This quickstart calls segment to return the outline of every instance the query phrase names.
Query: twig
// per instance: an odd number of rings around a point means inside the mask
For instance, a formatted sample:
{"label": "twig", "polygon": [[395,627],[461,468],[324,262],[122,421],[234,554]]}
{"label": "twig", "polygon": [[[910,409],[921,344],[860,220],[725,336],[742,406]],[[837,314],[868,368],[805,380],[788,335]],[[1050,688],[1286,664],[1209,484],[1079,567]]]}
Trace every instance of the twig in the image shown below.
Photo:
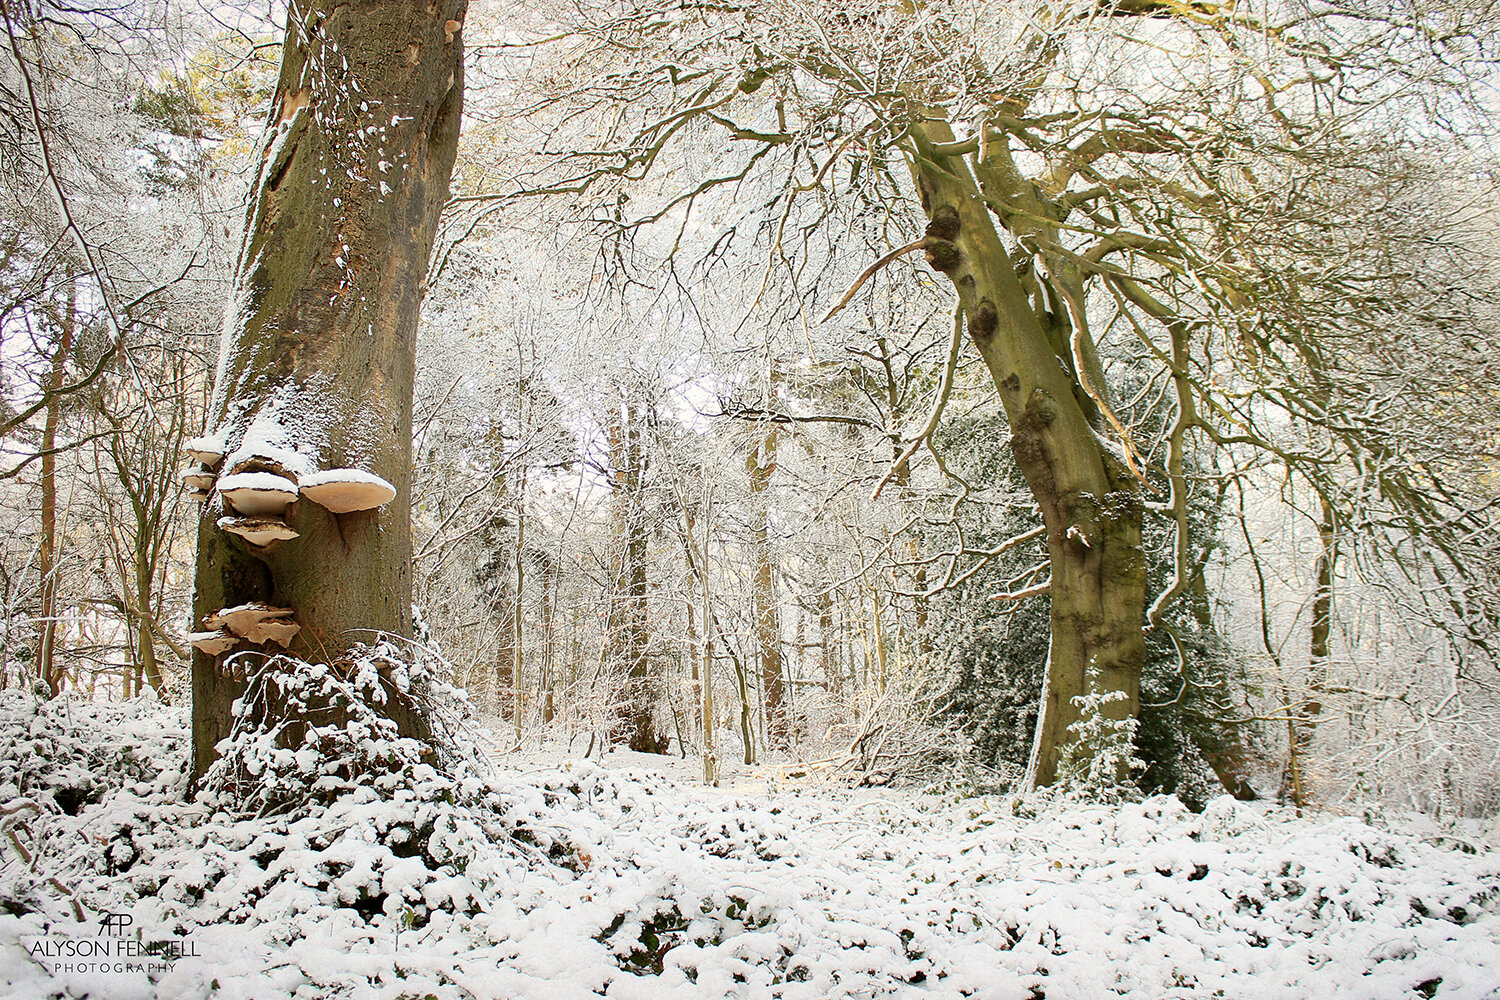
{"label": "twig", "polygon": [[827,322],[847,305],[863,284],[879,270],[903,255],[924,246],[926,237],[892,251],[878,260],[864,271],[855,281],[836,305],[819,321],[820,325]]}

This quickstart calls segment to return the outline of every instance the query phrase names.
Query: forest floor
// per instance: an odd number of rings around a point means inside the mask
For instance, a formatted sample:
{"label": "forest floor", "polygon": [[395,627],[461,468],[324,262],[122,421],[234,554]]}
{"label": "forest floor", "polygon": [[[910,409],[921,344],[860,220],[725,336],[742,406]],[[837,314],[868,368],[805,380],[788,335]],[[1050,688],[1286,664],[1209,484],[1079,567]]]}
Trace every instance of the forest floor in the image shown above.
{"label": "forest floor", "polygon": [[701,788],[696,761],[612,753],[601,760],[565,760],[565,752],[502,756],[494,767],[453,774],[420,765],[351,793],[262,816],[239,815],[184,796],[185,713],[153,704],[38,703],[20,692],[0,692],[0,802],[13,836],[0,842],[0,995],[10,998],[486,998],[651,1000],[870,997],[1098,1000],[1105,997],[1361,1000],[1500,997],[1500,858],[1483,823],[1444,831],[1417,817],[1304,815],[1274,805],[1215,799],[1199,814],[1164,796],[1112,806],[967,795],[951,785],[919,791],[801,787],[775,780],[775,770],[736,768],[729,787]]}

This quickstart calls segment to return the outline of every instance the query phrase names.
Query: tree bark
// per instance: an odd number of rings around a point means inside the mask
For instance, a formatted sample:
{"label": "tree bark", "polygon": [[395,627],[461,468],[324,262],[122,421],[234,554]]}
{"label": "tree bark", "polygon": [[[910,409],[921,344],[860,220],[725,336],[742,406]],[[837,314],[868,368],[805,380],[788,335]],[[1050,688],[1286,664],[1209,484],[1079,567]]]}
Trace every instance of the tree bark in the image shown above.
{"label": "tree bark", "polygon": [[765,745],[769,749],[786,749],[788,745],[788,726],[785,702],[784,673],[780,629],[775,599],[774,567],[769,543],[767,489],[776,468],[777,431],[773,425],[751,451],[746,463],[754,518],[753,542],[756,563],[753,584],[753,602],[759,651]]}
{"label": "tree bark", "polygon": [[1120,720],[1138,718],[1140,677],[1144,661],[1145,560],[1140,548],[1141,507],[1136,479],[1101,443],[1094,421],[1097,416],[1086,389],[1021,285],[986,204],[1023,196],[1020,188],[1007,192],[1001,178],[986,178],[984,194],[962,157],[936,155],[931,144],[953,141],[946,123],[930,122],[920,127],[912,169],[929,223],[924,244],[929,264],[950,278],[958,294],[970,337],[996,384],[1012,431],[1011,448],[1044,520],[1051,567],[1051,636],[1041,708],[1028,777],[1036,785],[1052,784],[1080,713],[1072,700],[1092,690],[1124,696],[1101,708],[1105,718]]}
{"label": "tree bark", "polygon": [[61,695],[65,673],[57,667],[55,651],[57,632],[57,510],[56,465],[57,433],[60,420],[61,394],[68,360],[71,354],[77,319],[76,287],[70,281],[63,313],[58,319],[58,341],[54,347],[46,393],[44,423],[41,441],[40,500],[41,533],[38,555],[40,582],[40,618],[42,624],[37,653],[38,676],[46,683],[52,698]]}
{"label": "tree bark", "polygon": [[615,577],[608,633],[608,658],[622,677],[621,691],[616,704],[616,720],[613,735],[632,750],[649,753],[666,753],[669,738],[657,729],[653,715],[659,686],[649,659],[648,587],[647,564],[649,532],[643,494],[645,412],[643,407],[627,399],[610,429],[611,459],[615,491],[615,528],[621,556]]}
{"label": "tree bark", "polygon": [[1322,713],[1322,700],[1326,692],[1331,653],[1334,572],[1336,559],[1337,525],[1335,513],[1326,498],[1320,498],[1319,547],[1315,566],[1316,588],[1312,604],[1309,640],[1309,677],[1306,697],[1289,698],[1288,749],[1288,766],[1284,781],[1293,803],[1299,807],[1308,804],[1310,797],[1308,766],[1317,726]]}
{"label": "tree bark", "polygon": [[[361,468],[395,485],[397,497],[382,509],[336,514],[306,500],[292,504],[286,521],[300,536],[257,552],[216,526],[225,509],[217,494],[204,505],[198,535],[194,623],[219,608],[257,600],[293,609],[300,628],[290,652],[327,663],[376,632],[411,635],[411,417],[416,333],[427,265],[455,159],[462,104],[462,26],[467,0],[363,0],[296,4],[288,19],[281,69],[248,210],[234,293],[228,311],[208,426],[234,451],[249,441],[275,445],[279,462],[296,475],[329,468]],[[197,651],[193,664],[194,773],[201,776],[230,727],[230,706],[244,686],[222,673],[215,659]],[[403,699],[392,699],[388,708],[405,734],[426,735],[424,723]]]}

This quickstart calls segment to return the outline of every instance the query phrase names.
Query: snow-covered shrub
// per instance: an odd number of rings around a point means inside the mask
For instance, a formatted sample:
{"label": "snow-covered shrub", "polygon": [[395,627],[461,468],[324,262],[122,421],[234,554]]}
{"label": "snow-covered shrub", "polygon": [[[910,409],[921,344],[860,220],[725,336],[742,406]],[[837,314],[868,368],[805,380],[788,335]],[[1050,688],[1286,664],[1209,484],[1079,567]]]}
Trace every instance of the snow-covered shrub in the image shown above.
{"label": "snow-covered shrub", "polygon": [[795,779],[823,778],[858,787],[893,786],[925,784],[951,776],[956,769],[970,770],[969,741],[953,720],[934,708],[933,682],[926,663],[910,664],[887,680],[883,690],[856,693],[856,704],[841,705],[819,738],[799,746],[803,761],[783,766],[783,775]]}
{"label": "snow-covered shrub", "polygon": [[[288,655],[241,654],[250,670],[247,691],[235,704],[231,735],[218,745],[220,756],[205,776],[204,793],[216,807],[262,814],[301,809],[311,802],[330,803],[360,787],[372,787],[386,795],[412,780],[417,768],[454,761],[463,754],[452,737],[461,696],[435,680],[427,657],[406,653],[384,639],[372,645],[358,645],[330,664],[306,662]],[[423,715],[434,736],[427,741],[403,737],[385,709],[394,694]]]}
{"label": "snow-covered shrub", "polygon": [[48,811],[72,816],[116,790],[141,783],[165,780],[175,788],[182,780],[181,766],[188,735],[182,726],[161,727],[161,710],[150,697],[122,703],[92,703],[69,694],[49,701],[25,689],[0,691],[0,802],[19,796],[31,798]]}
{"label": "snow-covered shrub", "polygon": [[[123,703],[91,703],[70,694],[50,701],[29,690],[0,691],[0,912],[50,919],[72,917],[81,878],[97,875],[107,877],[129,868],[141,854],[137,842],[141,800],[180,796],[187,780],[184,772],[188,732],[178,716],[147,697]],[[88,837],[77,834],[77,823],[102,811],[108,817],[92,825]],[[57,858],[67,857],[69,871],[59,879]]]}
{"label": "snow-covered shrub", "polygon": [[[921,997],[1223,997],[1489,1000],[1500,969],[1500,865],[1492,852],[1443,839],[1218,797],[1197,815],[1169,796],[1109,806],[1058,799],[973,797],[959,788],[922,796],[899,789],[791,789],[753,800],[677,783],[659,772],[612,769],[591,761],[514,760],[509,772],[451,755],[384,772],[336,797],[265,816],[219,810],[214,798],[186,796],[184,710],[141,702],[101,715],[58,704],[0,716],[0,768],[39,775],[48,763],[29,761],[34,709],[52,727],[42,749],[116,746],[141,764],[142,781],[107,780],[104,793],[71,816],[52,808],[38,839],[38,877],[55,878],[81,899],[90,916],[76,922],[53,886],[35,885],[30,908],[0,908],[0,996],[24,1000],[100,997],[285,1000],[609,997],[625,1000],[816,1000]],[[192,951],[168,965],[99,982],[55,973],[27,949],[50,934],[93,935],[100,913],[129,914],[143,941],[185,940]],[[0,866],[11,875],[19,863],[0,841]]]}
{"label": "snow-covered shrub", "polygon": [[1056,786],[1066,796],[1102,802],[1116,802],[1139,794],[1129,780],[1131,775],[1144,768],[1146,763],[1135,755],[1134,748],[1139,722],[1138,718],[1113,719],[1103,711],[1107,705],[1125,700],[1127,696],[1123,691],[1100,692],[1098,671],[1089,670],[1089,692],[1071,699],[1080,712],[1079,720],[1067,727],[1076,739],[1065,747],[1059,759]]}

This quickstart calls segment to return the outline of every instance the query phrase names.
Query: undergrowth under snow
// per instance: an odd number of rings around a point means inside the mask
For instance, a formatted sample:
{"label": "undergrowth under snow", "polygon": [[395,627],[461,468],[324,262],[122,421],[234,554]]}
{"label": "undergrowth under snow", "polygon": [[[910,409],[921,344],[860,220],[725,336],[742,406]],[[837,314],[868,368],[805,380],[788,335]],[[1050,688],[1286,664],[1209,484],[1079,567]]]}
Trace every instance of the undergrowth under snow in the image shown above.
{"label": "undergrowth under snow", "polygon": [[[1109,807],[931,793],[782,789],[753,801],[674,782],[658,772],[575,761],[528,771],[443,771],[410,756],[354,793],[269,816],[232,815],[184,796],[185,714],[144,701],[115,706],[44,702],[0,692],[0,797],[18,842],[36,857],[30,869],[7,838],[0,843],[0,993],[7,997],[482,998],[665,1000],[784,997],[1077,998],[1487,998],[1500,995],[1500,856],[1454,839],[1395,832],[1351,818],[1298,818],[1288,810],[1218,799],[1197,815],[1168,797]],[[42,956],[61,941],[99,938],[99,913],[125,914],[142,942],[178,941],[184,957],[119,972]],[[75,893],[89,920],[78,923],[58,886]]]}

